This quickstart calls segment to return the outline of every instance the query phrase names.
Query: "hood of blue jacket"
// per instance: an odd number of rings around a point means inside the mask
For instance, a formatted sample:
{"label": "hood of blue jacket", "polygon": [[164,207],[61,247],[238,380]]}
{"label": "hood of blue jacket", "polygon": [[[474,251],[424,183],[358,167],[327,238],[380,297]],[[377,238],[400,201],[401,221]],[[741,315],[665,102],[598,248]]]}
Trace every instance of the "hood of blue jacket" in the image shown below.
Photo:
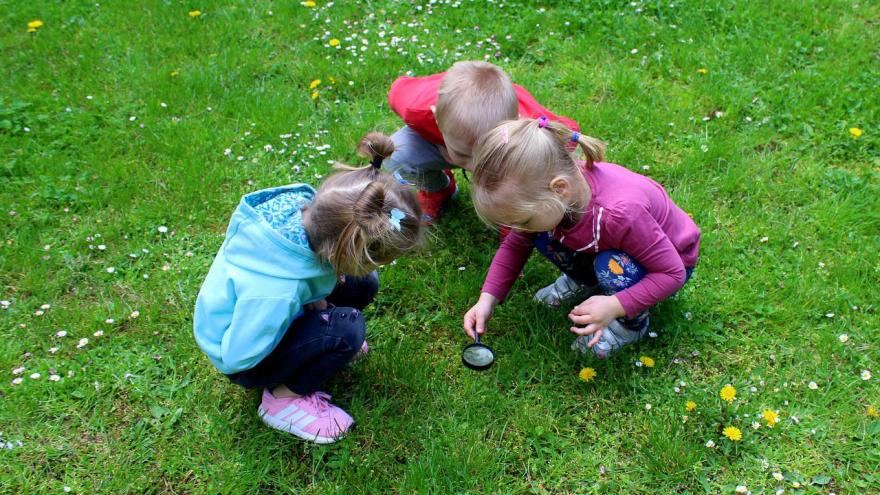
{"label": "hood of blue jacket", "polygon": [[226,240],[221,250],[226,262],[239,268],[248,270],[254,274],[261,274],[275,278],[287,278],[300,279],[326,275],[328,270],[332,271],[329,264],[321,263],[316,254],[306,245],[295,242],[283,234],[281,229],[271,223],[268,211],[258,210],[261,206],[284,197],[303,197],[308,199],[303,206],[307,206],[315,196],[315,191],[311,186],[303,184],[293,184],[249,193],[244,196],[232,216],[226,234]]}

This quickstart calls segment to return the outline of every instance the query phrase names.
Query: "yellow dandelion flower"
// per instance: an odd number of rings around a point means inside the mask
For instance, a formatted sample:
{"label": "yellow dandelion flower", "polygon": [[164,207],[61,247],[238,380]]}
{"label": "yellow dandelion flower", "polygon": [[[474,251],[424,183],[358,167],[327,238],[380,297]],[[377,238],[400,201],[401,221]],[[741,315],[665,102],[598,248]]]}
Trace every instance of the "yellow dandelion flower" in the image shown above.
{"label": "yellow dandelion flower", "polygon": [[723,429],[722,434],[729,439],[735,442],[741,441],[742,437],[742,433],[740,429],[732,426],[728,426]]}
{"label": "yellow dandelion flower", "polygon": [[863,133],[862,129],[861,129],[857,127],[853,127],[849,129],[849,132],[853,138],[859,138]]}
{"label": "yellow dandelion flower", "polygon": [[318,87],[321,83],[322,82],[320,79],[316,79],[312,81],[309,86],[309,89],[313,90]]}
{"label": "yellow dandelion flower", "polygon": [[330,39],[328,43],[331,47],[335,47],[339,45],[340,43],[340,41],[338,39],[334,38],[332,39]]}
{"label": "yellow dandelion flower", "polygon": [[686,410],[690,412],[690,411],[694,411],[697,407],[697,404],[693,401],[687,401],[685,405]]}
{"label": "yellow dandelion flower", "polygon": [[774,425],[778,423],[779,419],[779,415],[775,411],[767,409],[762,412],[763,417],[767,423],[767,426],[772,428]]}
{"label": "yellow dandelion flower", "polygon": [[724,400],[728,402],[732,402],[736,396],[736,389],[732,386],[728,384],[723,387],[720,392],[720,397]]}
{"label": "yellow dandelion flower", "polygon": [[875,406],[871,405],[867,407],[866,412],[867,416],[874,418],[876,418],[880,417],[880,412]]}
{"label": "yellow dandelion flower", "polygon": [[198,10],[192,10],[194,11],[189,11],[188,14],[191,18],[195,18],[201,16],[202,14],[202,12]]}
{"label": "yellow dandelion flower", "polygon": [[644,356],[640,356],[639,360],[644,366],[650,368],[654,367],[655,363],[655,361],[650,357]]}
{"label": "yellow dandelion flower", "polygon": [[699,73],[703,75],[705,75],[708,73],[708,69],[704,68],[700,68],[696,71]]}
{"label": "yellow dandelion flower", "polygon": [[316,90],[311,93],[311,98],[312,100],[316,100],[319,96],[319,92],[320,91]]}
{"label": "yellow dandelion flower", "polygon": [[316,4],[314,1],[310,0],[307,0],[301,3],[301,5],[308,8],[312,8],[316,6]]}
{"label": "yellow dandelion flower", "polygon": [[26,29],[28,33],[33,33],[37,31],[37,28],[33,28],[30,27]]}
{"label": "yellow dandelion flower", "polygon": [[27,26],[27,28],[36,30],[44,25],[43,21],[39,20],[33,20],[29,22],[28,21]]}
{"label": "yellow dandelion flower", "polygon": [[588,382],[594,379],[597,375],[596,371],[590,367],[585,367],[580,371],[578,375],[580,380],[585,381],[583,382]]}
{"label": "yellow dandelion flower", "polygon": [[179,74],[179,70],[174,70],[169,73],[170,77],[177,77]]}

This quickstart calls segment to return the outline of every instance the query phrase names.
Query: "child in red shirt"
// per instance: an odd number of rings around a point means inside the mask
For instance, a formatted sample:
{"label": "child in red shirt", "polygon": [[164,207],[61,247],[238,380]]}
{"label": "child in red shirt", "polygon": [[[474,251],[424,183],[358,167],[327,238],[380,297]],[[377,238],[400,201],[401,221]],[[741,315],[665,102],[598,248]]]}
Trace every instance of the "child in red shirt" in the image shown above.
{"label": "child in red shirt", "polygon": [[388,96],[390,106],[407,124],[392,136],[396,150],[385,164],[400,181],[415,184],[419,189],[418,198],[425,220],[430,223],[437,219],[443,206],[457,191],[451,167],[459,167],[471,171],[471,156],[474,143],[478,137],[502,121],[519,117],[536,118],[543,115],[552,120],[560,122],[573,131],[579,131],[579,126],[575,121],[554,114],[540,105],[526,89],[512,83],[509,76],[500,68],[490,63],[475,61],[462,61],[454,64],[447,72],[423,77],[400,77],[391,86]]}

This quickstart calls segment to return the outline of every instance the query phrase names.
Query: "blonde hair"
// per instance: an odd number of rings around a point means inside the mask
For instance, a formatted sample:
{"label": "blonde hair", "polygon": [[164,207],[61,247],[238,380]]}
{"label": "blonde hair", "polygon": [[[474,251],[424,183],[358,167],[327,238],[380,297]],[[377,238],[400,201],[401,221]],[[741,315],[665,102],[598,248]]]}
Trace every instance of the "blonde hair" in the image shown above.
{"label": "blonde hair", "polygon": [[441,132],[468,145],[472,145],[478,137],[502,120],[515,119],[518,114],[518,98],[510,77],[499,67],[486,62],[474,61],[461,61],[455,63],[447,72],[440,85],[435,110],[435,117]]}
{"label": "blonde hair", "polygon": [[474,170],[471,182],[471,193],[475,209],[482,220],[491,225],[506,225],[516,227],[517,220],[539,214],[557,215],[583,209],[586,205],[577,203],[567,204],[551,189],[551,182],[556,178],[564,178],[572,185],[582,183],[579,179],[582,175],[567,144],[575,141],[585,154],[587,169],[604,158],[605,144],[600,140],[573,132],[563,124],[543,119],[510,120],[502,122],[483,135],[476,143],[474,157]]}
{"label": "blonde hair", "polygon": [[381,162],[394,151],[394,145],[390,138],[378,132],[373,132],[366,135],[358,145],[358,154],[371,159],[371,165],[359,169],[340,164],[335,166],[343,170],[329,177],[320,187],[314,200],[308,207],[305,226],[310,243],[322,260],[330,262],[337,274],[362,275],[370,272],[378,265],[389,263],[419,245],[422,237],[421,212],[417,199],[411,189],[380,170]]}

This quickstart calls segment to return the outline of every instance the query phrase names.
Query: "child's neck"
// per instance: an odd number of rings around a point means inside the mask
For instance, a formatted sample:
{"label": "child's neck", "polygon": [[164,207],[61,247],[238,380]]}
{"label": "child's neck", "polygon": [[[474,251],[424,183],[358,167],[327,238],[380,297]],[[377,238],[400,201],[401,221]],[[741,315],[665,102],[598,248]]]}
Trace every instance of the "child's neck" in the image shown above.
{"label": "child's neck", "polygon": [[558,226],[564,230],[570,229],[576,225],[580,219],[582,215],[580,212],[572,209],[568,209],[565,213],[561,221]]}

